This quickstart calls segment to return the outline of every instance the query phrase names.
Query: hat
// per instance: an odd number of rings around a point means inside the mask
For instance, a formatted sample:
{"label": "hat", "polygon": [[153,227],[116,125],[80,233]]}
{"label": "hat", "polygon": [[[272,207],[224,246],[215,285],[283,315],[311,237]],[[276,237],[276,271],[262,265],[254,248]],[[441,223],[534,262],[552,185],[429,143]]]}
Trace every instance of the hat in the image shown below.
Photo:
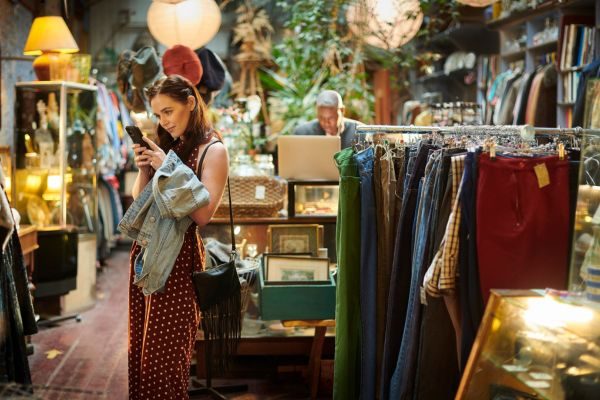
{"label": "hat", "polygon": [[225,81],[225,66],[217,55],[212,51],[205,47],[196,51],[197,54],[202,64],[203,72],[202,76],[198,85],[198,89],[204,87],[209,92],[217,91],[221,89]]}
{"label": "hat", "polygon": [[131,85],[132,75],[132,64],[135,53],[130,50],[124,50],[119,56],[117,64],[117,84],[118,90],[121,95],[123,102],[128,109],[140,113],[148,110],[148,105],[141,88],[136,88]]}
{"label": "hat", "polygon": [[131,71],[131,61],[134,55],[134,53],[130,50],[125,50],[119,55],[117,65],[117,80],[120,82],[128,82]]}
{"label": "hat", "polygon": [[149,46],[146,46],[137,51],[131,61],[131,70],[130,83],[136,88],[141,89],[152,84],[161,74],[161,65],[160,60],[154,48]]}
{"label": "hat", "polygon": [[203,74],[203,68],[199,58],[190,47],[182,45],[176,45],[165,51],[162,60],[163,67],[165,75],[180,75],[188,79],[195,86],[199,83]]}

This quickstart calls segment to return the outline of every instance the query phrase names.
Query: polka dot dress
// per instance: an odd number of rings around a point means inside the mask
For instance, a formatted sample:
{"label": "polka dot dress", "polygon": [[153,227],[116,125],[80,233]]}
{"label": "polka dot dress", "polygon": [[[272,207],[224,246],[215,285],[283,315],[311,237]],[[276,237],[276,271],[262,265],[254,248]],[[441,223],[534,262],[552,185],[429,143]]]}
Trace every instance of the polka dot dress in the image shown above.
{"label": "polka dot dress", "polygon": [[[202,270],[204,251],[202,244],[196,237],[196,226],[194,222],[186,232],[183,244],[172,271],[167,281],[164,292],[144,296],[141,289],[133,284],[134,272],[133,262],[141,249],[135,242],[132,248],[130,261],[129,298],[129,400],[166,399],[188,399],[187,391],[191,358],[196,334],[200,321],[200,317],[191,278],[192,271]],[[193,169],[197,168],[198,146],[190,155],[187,165]]]}

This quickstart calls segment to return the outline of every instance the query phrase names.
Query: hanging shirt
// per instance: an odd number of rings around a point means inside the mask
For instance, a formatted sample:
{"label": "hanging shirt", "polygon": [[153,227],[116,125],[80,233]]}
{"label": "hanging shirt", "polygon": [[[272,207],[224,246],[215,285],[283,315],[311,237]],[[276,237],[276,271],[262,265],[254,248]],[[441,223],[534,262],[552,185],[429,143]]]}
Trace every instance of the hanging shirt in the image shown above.
{"label": "hanging shirt", "polygon": [[424,277],[423,286],[430,296],[438,297],[446,292],[450,293],[456,288],[456,274],[458,263],[459,239],[459,231],[461,214],[460,201],[460,197],[464,167],[465,154],[451,157],[452,187],[452,195],[451,200],[452,208],[440,247]]}

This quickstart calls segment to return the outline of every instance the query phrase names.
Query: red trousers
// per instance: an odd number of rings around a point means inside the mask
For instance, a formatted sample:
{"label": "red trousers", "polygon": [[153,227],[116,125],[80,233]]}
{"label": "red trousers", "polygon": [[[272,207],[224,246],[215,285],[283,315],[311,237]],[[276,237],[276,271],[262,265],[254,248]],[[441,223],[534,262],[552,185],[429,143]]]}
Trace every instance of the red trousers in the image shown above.
{"label": "red trousers", "polygon": [[521,289],[546,288],[565,289],[567,285],[568,269],[569,207],[569,170],[568,161],[552,156],[528,158],[497,157],[491,160],[488,154],[483,154],[480,158],[476,200],[477,246],[480,282],[483,298],[486,303],[491,289]]}

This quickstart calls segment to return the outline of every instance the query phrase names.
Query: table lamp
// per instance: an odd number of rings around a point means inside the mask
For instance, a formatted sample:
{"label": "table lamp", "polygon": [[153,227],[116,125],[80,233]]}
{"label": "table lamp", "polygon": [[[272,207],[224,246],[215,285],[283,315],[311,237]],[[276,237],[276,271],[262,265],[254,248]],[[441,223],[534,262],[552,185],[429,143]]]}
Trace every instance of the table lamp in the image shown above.
{"label": "table lamp", "polygon": [[50,80],[50,66],[52,54],[69,53],[75,53],[79,51],[78,46],[62,17],[58,16],[35,17],[23,51],[24,55],[40,56],[33,61],[33,68],[39,81]]}

